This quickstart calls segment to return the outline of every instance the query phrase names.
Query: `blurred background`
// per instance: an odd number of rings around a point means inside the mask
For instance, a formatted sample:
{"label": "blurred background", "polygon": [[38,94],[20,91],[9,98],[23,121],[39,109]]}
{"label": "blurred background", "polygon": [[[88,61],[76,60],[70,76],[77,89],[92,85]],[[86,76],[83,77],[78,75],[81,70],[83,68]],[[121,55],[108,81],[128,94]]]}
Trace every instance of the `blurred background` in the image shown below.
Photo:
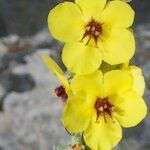
{"label": "blurred background", "polygon": [[[60,59],[62,44],[52,38],[47,28],[47,16],[50,9],[54,7],[58,3],[62,0],[0,0],[0,150],[52,150],[53,145],[63,144],[70,138],[61,125],[60,118],[62,109],[61,102],[53,93],[54,88],[59,84],[57,79],[48,70],[40,57],[42,53],[47,53],[53,57],[62,66]],[[144,97],[149,107],[150,105],[150,30],[150,0],[133,0],[132,5],[136,11],[136,15],[134,28],[137,44],[136,54],[132,61],[133,63],[142,67],[145,77],[147,85]],[[124,130],[124,138],[116,150],[150,150],[150,116],[149,112],[145,120],[135,128]]]}

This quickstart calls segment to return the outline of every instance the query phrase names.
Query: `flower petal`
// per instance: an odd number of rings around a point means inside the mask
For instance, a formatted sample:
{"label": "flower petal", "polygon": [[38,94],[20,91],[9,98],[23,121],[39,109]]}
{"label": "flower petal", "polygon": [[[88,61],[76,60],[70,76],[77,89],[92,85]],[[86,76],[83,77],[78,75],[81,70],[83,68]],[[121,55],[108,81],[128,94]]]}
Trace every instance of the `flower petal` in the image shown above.
{"label": "flower petal", "polygon": [[116,146],[121,139],[122,137],[122,130],[119,124],[116,120],[112,121],[110,117],[107,117],[107,121],[106,123],[102,117],[99,123],[91,122],[87,129],[84,133],[84,139],[86,144],[93,150],[109,150]]}
{"label": "flower petal", "polygon": [[65,44],[62,55],[62,58],[63,62],[68,69],[74,73],[79,74],[88,74],[93,72],[96,71],[99,67],[102,61],[102,58],[100,50],[98,48],[90,46],[91,45],[87,46],[81,43],[68,43],[70,44]]}
{"label": "flower petal", "polygon": [[146,115],[147,113],[147,107],[142,97],[137,93],[133,91],[130,91],[123,93],[117,97],[113,98],[112,98],[111,102],[113,103],[116,108],[115,109],[114,116],[119,122],[123,127],[131,127],[135,126],[140,122],[141,122]]}
{"label": "flower petal", "polygon": [[55,75],[56,73],[56,75],[61,82],[64,86],[65,88],[69,88],[69,84],[67,79],[66,79],[64,74],[60,67],[58,66],[52,58],[45,54],[44,55],[43,53],[42,58],[47,65],[50,71],[52,71]]}
{"label": "flower petal", "polygon": [[133,23],[134,19],[134,15],[135,15],[134,11],[129,4],[126,3],[122,1],[116,0],[112,1],[111,1],[107,3],[106,7],[103,12],[101,19],[101,21],[105,23],[111,25],[109,26],[123,27],[127,28],[131,26]]}
{"label": "flower petal", "polygon": [[114,70],[109,72],[108,72],[104,74],[104,93],[105,93],[104,95],[108,96],[115,95],[128,90],[131,89],[132,85],[132,79],[130,75],[125,71],[121,70]]}
{"label": "flower petal", "polygon": [[139,94],[142,96],[144,94],[145,84],[144,75],[143,77],[142,72],[140,68],[135,66],[128,66],[130,67],[126,70],[132,75],[133,81],[133,90],[134,90]]}
{"label": "flower petal", "polygon": [[81,9],[82,12],[85,19],[88,20],[92,18],[99,18],[100,14],[105,6],[106,2],[106,0],[75,0],[75,3],[78,4]]}
{"label": "flower petal", "polygon": [[49,28],[53,36],[57,39],[64,42],[76,41],[82,38],[84,30],[83,20],[82,21],[81,15],[82,15],[80,10],[78,6],[71,2],[65,2],[58,5],[53,9],[50,12],[48,18],[48,22]]}
{"label": "flower petal", "polygon": [[102,84],[103,76],[101,71],[99,70],[97,70],[97,71],[91,74],[87,75],[75,75],[71,82],[71,87],[72,91],[76,93],[81,91],[85,91],[88,95],[93,95],[98,96],[98,94],[100,94],[102,90],[102,88],[101,90]]}
{"label": "flower petal", "polygon": [[68,102],[65,108],[62,118],[62,122],[65,128],[69,130],[71,132],[81,132],[85,130],[85,127],[86,129],[89,123],[89,119],[90,120],[93,113],[91,112],[94,111],[94,107],[93,110],[92,109],[88,103],[87,98],[86,100],[86,95],[83,93],[81,93],[74,96],[70,97],[69,96]]}
{"label": "flower petal", "polygon": [[135,42],[134,37],[131,31],[124,29],[111,29],[105,36],[104,34],[104,39],[101,41],[104,47],[103,58],[103,60],[109,64],[114,65],[122,63],[129,61],[132,57],[134,53],[135,49]]}

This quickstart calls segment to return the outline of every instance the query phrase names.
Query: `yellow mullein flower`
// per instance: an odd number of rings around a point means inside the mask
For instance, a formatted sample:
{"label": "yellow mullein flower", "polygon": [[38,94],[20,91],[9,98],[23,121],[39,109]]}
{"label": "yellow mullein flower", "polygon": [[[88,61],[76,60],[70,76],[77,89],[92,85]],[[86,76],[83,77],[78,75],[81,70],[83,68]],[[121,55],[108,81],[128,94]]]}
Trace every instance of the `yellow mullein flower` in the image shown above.
{"label": "yellow mullein flower", "polygon": [[71,92],[69,83],[60,67],[56,64],[54,60],[46,54],[43,54],[42,57],[44,61],[47,65],[50,70],[51,71],[57,76],[60,81],[62,85],[56,88],[55,91],[55,92],[57,96],[62,98],[63,102],[66,103],[68,96]]}
{"label": "yellow mullein flower", "polygon": [[109,150],[116,146],[122,137],[122,131],[121,126],[126,128],[128,127],[132,127],[138,124],[145,116],[147,112],[147,108],[143,99],[137,92],[132,89],[133,83],[131,75],[123,70],[115,70],[108,72],[103,75],[101,71],[99,70],[91,74],[85,76],[81,76],[77,75],[72,79],[71,84],[71,88],[75,94],[70,97],[68,103],[65,108],[62,119],[63,124],[69,131],[74,132],[83,132],[83,137],[86,144],[93,150]]}
{"label": "yellow mullein flower", "polygon": [[53,36],[57,39],[66,43],[63,50],[62,55],[62,59],[67,68],[71,71],[78,74],[88,74],[93,72],[98,69],[102,61],[103,60],[109,64],[113,65],[126,62],[130,60],[134,53],[135,47],[135,43],[133,34],[128,28],[132,25],[134,18],[134,12],[130,6],[126,3],[122,1],[116,0],[111,1],[107,2],[107,0],[75,0],[75,3],[71,2],[65,2],[58,5],[50,11],[48,18],[48,22],[50,30]]}

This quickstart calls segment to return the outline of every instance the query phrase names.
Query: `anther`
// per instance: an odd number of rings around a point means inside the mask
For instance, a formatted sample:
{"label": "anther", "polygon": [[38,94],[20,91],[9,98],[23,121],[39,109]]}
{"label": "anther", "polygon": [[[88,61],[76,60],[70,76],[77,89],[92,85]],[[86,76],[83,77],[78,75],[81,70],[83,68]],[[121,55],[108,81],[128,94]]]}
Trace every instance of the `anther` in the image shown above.
{"label": "anther", "polygon": [[100,34],[100,32],[96,31],[95,34],[95,36],[99,36]]}
{"label": "anther", "polygon": [[105,111],[103,110],[105,109],[101,106],[101,107],[97,109],[102,112]]}
{"label": "anther", "polygon": [[62,86],[60,86],[56,88],[55,91],[55,93],[59,98],[60,96],[63,102],[64,103],[68,102],[67,101],[68,96],[66,92],[64,87]]}
{"label": "anther", "polygon": [[82,43],[84,39],[84,38],[88,36],[89,37],[87,42],[86,43],[87,46],[90,42],[91,40],[91,38],[93,38],[95,42],[95,46],[97,47],[97,42],[101,33],[102,33],[102,24],[99,23],[92,19],[85,27],[85,32],[81,40]]}
{"label": "anther", "polygon": [[92,26],[91,31],[95,31],[96,27],[94,26]]}
{"label": "anther", "polygon": [[86,31],[90,31],[90,26],[87,26],[86,29]]}
{"label": "anther", "polygon": [[107,108],[107,104],[105,104],[104,106],[105,110]]}
{"label": "anther", "polygon": [[107,118],[106,115],[107,115],[111,116],[109,117],[112,118],[112,115],[114,107],[108,100],[108,98],[100,99],[102,98],[97,98],[97,100],[95,104],[95,107],[97,115],[96,121],[100,120],[99,119],[99,117],[103,116],[106,124],[107,123],[107,119],[106,121]]}

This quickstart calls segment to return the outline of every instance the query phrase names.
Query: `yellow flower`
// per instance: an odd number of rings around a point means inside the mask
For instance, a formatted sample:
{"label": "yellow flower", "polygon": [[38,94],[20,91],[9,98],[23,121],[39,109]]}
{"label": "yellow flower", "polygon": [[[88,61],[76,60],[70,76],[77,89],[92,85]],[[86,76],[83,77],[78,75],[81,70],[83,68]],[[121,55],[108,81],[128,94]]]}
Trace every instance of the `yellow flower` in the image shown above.
{"label": "yellow flower", "polygon": [[69,101],[65,108],[62,119],[63,124],[69,131],[74,132],[83,132],[84,140],[89,147],[93,150],[109,150],[118,144],[122,137],[122,131],[121,126],[126,128],[128,127],[132,127],[138,124],[145,116],[147,112],[147,108],[143,99],[137,92],[132,89],[133,85],[132,77],[126,71],[122,70],[116,70],[108,72],[103,75],[101,71],[98,70],[92,74],[84,76],[76,75],[71,82],[71,88],[74,92],[74,96],[69,97]]}
{"label": "yellow flower", "polygon": [[107,0],[75,0],[75,3],[69,2],[65,2],[58,5],[50,11],[48,18],[48,22],[50,30],[53,36],[57,39],[61,41],[66,43],[63,50],[62,55],[62,59],[67,68],[71,71],[78,74],[88,74],[93,72],[98,69],[102,61],[103,60],[109,64],[113,65],[126,62],[130,60],[134,53],[135,48],[135,44],[134,37],[132,33],[128,28],[132,25],[134,18],[134,12],[130,6],[126,3],[122,1],[116,0],[111,1],[107,3]]}
{"label": "yellow flower", "polygon": [[62,98],[63,102],[65,103],[67,102],[68,94],[69,96],[71,92],[69,83],[60,67],[56,64],[54,60],[46,54],[44,54],[43,53],[42,58],[47,65],[50,71],[51,71],[57,76],[60,81],[62,85],[56,88],[55,91],[55,92],[57,96]]}

